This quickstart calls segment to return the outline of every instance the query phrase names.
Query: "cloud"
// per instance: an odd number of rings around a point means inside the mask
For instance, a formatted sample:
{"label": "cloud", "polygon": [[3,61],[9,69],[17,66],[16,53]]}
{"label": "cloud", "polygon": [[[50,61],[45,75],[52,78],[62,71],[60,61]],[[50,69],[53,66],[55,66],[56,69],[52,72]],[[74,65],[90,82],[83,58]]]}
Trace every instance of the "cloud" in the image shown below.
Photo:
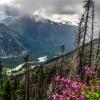
{"label": "cloud", "polygon": [[[29,14],[33,15],[31,14],[34,14],[37,10],[40,13],[47,15],[54,16],[52,15],[66,16],[64,15],[69,16],[69,15],[72,16],[81,16],[81,15],[83,12],[83,1],[85,0],[0,0],[1,4],[0,2],[0,17],[3,16],[12,16],[14,17],[21,16]],[[96,18],[100,19],[100,0],[95,0],[96,4],[95,8]]]}
{"label": "cloud", "polygon": [[0,0],[0,5],[3,4],[12,4],[10,3],[14,0]]}
{"label": "cloud", "polygon": [[80,5],[81,3],[82,5],[82,0],[15,0],[14,2],[15,6],[17,3],[17,5],[21,5],[21,8],[23,12],[26,11],[24,12],[31,13],[37,10],[43,8],[47,10],[45,11],[52,14],[56,14],[54,13],[59,14],[72,14],[70,15],[78,13],[78,11],[80,12],[81,8],[79,8],[80,10],[77,11],[77,9]]}
{"label": "cloud", "polygon": [[82,10],[80,6],[82,3],[81,1],[83,0],[5,0],[7,1],[3,0],[0,0],[1,4],[0,2],[0,19],[2,19],[6,17],[7,16],[16,17],[20,17],[26,15],[32,15],[37,12],[38,12],[38,14],[45,16],[60,16],[56,18],[64,20],[62,19],[66,20],[65,21],[69,19],[69,18],[73,19],[72,18],[74,19],[75,18],[76,21],[78,19],[78,16],[76,20],[76,18],[77,17],[73,17],[80,14]]}
{"label": "cloud", "polygon": [[20,15],[20,13],[21,13],[19,8],[17,7],[6,5],[4,7],[4,11],[5,15],[10,16],[16,17]]}

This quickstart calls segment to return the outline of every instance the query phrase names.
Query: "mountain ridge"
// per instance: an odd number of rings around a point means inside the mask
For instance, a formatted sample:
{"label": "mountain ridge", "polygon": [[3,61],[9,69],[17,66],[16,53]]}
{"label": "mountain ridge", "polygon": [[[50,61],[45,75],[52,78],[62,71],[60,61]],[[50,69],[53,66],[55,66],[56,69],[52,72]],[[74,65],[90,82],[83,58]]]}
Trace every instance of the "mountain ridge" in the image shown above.
{"label": "mountain ridge", "polygon": [[[2,50],[3,47],[2,44],[4,44],[6,39],[7,46],[5,46],[3,51],[5,51],[7,52],[3,54],[1,53],[1,56],[5,56],[14,55],[14,57],[22,55],[20,56],[22,56],[26,53],[30,54],[34,59],[44,56],[53,57],[57,55],[58,50],[61,45],[65,45],[66,51],[67,52],[71,51],[74,47],[75,35],[76,35],[75,31],[77,27],[73,25],[65,24],[58,23],[50,21],[45,19],[43,23],[43,20],[37,21],[36,20],[36,19],[26,16],[23,17],[18,19],[13,23],[9,24],[11,25],[3,26],[6,28],[2,31],[6,34],[5,35],[9,34],[10,36],[8,40],[8,36],[4,36],[7,37],[3,39],[2,37],[1,42],[1,44],[0,45]],[[0,34],[1,36],[2,32],[0,29]],[[7,47],[9,50],[9,52],[7,51],[6,50]],[[0,51],[1,52],[3,50]],[[19,49],[16,49],[17,48]]]}

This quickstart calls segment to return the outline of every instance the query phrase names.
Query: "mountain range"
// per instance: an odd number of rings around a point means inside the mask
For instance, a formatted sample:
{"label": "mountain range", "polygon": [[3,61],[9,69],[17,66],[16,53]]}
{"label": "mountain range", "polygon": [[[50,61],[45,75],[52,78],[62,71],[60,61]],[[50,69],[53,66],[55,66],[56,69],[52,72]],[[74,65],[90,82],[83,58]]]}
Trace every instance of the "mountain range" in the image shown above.
{"label": "mountain range", "polygon": [[[32,60],[38,60],[36,59],[40,57],[47,56],[49,60],[49,58],[52,58],[58,55],[60,46],[63,45],[65,45],[66,52],[68,52],[74,49],[74,45],[76,33],[75,32],[77,28],[77,26],[71,25],[67,22],[57,22],[42,18],[39,16],[31,16],[33,17],[28,16],[24,16],[20,18],[15,19],[17,20],[9,19],[9,25],[8,22],[4,20],[4,22],[0,23],[0,57],[3,62],[8,64],[7,62],[14,64],[10,66],[16,65],[22,60],[17,61],[18,59],[24,57],[22,56],[27,53],[32,56]],[[15,59],[17,60],[14,60]]]}

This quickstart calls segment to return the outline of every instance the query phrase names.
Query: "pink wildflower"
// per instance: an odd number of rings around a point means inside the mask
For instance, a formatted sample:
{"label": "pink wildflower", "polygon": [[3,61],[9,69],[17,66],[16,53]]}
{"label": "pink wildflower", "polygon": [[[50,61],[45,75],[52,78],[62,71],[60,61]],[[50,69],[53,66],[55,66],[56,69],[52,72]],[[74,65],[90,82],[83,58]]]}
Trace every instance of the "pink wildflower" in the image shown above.
{"label": "pink wildflower", "polygon": [[56,94],[52,95],[53,100],[56,100],[56,95],[54,95]]}

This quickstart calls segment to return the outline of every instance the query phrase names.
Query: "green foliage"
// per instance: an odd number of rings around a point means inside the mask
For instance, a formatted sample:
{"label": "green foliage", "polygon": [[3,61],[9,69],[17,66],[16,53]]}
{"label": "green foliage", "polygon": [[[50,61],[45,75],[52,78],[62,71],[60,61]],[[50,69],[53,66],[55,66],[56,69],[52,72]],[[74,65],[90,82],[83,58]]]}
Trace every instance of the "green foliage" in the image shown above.
{"label": "green foliage", "polygon": [[[100,100],[100,91],[99,87],[100,85],[100,81],[93,78],[91,78],[92,82],[91,80],[92,84],[91,82],[92,86],[90,87],[91,89],[88,88],[84,90],[85,94],[85,98],[86,96],[85,100]],[[97,88],[98,86],[98,90]]]}
{"label": "green foliage", "polygon": [[86,100],[100,100],[100,91],[94,92],[87,91],[85,95],[86,96]]}
{"label": "green foliage", "polygon": [[3,88],[0,84],[0,100],[2,100],[3,95],[4,91],[3,92]]}
{"label": "green foliage", "polygon": [[33,74],[31,78],[33,84],[36,84],[38,80],[38,78],[37,74]]}
{"label": "green foliage", "polygon": [[11,79],[10,81],[9,79],[5,81],[3,87],[3,94],[5,99],[10,100],[11,100],[12,87]]}
{"label": "green foliage", "polygon": [[95,81],[95,86],[100,86],[100,81]]}
{"label": "green foliage", "polygon": [[16,94],[20,95],[24,94],[25,90],[25,85],[24,84],[20,84],[16,90]]}

